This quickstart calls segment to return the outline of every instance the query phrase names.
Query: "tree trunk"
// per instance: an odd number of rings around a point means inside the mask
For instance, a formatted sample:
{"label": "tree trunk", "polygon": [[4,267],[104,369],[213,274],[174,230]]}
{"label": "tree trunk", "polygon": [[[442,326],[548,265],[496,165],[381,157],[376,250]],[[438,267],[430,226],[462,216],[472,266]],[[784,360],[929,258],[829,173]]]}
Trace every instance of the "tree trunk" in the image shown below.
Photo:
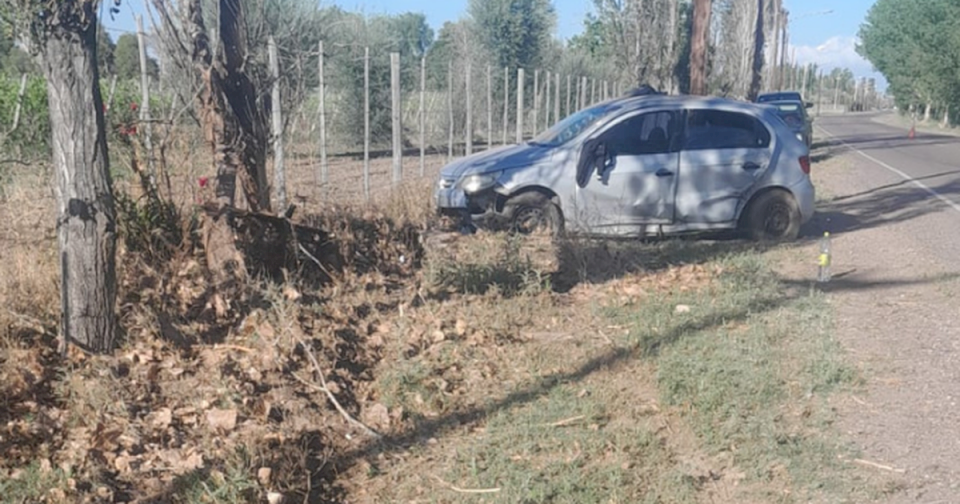
{"label": "tree trunk", "polygon": [[[212,145],[217,173],[216,193],[219,204],[234,207],[238,177],[250,210],[256,212],[270,210],[269,188],[266,175],[266,150],[268,137],[265,111],[258,107],[256,100],[257,94],[253,84],[245,72],[244,66],[247,56],[244,13],[240,0],[219,0],[219,35],[221,39],[214,54],[204,20],[202,0],[191,0],[187,6],[187,29],[191,37],[193,62],[201,76],[203,87],[199,96],[200,109],[206,138]],[[166,13],[164,0],[153,0],[154,7]],[[270,103],[277,107],[282,105]]]}
{"label": "tree trunk", "polygon": [[669,32],[668,45],[669,83],[669,90],[672,95],[678,93],[678,85],[676,77],[676,44],[678,28],[677,25],[677,11],[678,9],[677,0],[669,0],[669,9],[670,9],[668,25]]}
{"label": "tree trunk", "polygon": [[40,46],[41,64],[47,83],[52,139],[53,160],[56,176],[58,226],[57,230],[61,264],[62,331],[65,342],[73,342],[91,352],[106,352],[115,348],[118,331],[115,314],[116,284],[116,213],[113,199],[105,132],[102,97],[100,92],[96,50],[97,17],[93,2],[75,0],[56,2],[42,22],[44,32]]}
{"label": "tree trunk", "polygon": [[772,29],[772,57],[769,63],[769,68],[767,89],[773,91],[777,85],[776,80],[780,48],[780,26],[781,0],[772,0],[772,8],[774,11]]}
{"label": "tree trunk", "polygon": [[711,0],[694,0],[693,21],[690,60],[690,95],[707,95],[706,76],[706,57],[711,8]]}
{"label": "tree trunk", "polygon": [[764,35],[764,25],[765,9],[764,0],[757,0],[757,13],[755,26],[752,75],[750,86],[748,92],[748,101],[754,101],[761,90],[763,73],[765,36]]}

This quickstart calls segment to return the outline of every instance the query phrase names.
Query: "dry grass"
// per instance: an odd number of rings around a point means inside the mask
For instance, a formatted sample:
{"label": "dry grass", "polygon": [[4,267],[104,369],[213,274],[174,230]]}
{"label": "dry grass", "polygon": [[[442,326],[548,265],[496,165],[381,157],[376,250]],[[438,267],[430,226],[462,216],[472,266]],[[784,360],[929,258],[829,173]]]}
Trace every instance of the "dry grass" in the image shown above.
{"label": "dry grass", "polygon": [[[811,400],[794,392],[825,394],[846,380],[825,331],[821,299],[794,301],[756,260],[763,251],[737,241],[606,242],[573,238],[526,237],[483,232],[470,236],[441,232],[429,195],[432,177],[390,186],[387,160],[379,160],[374,206],[338,197],[337,204],[308,193],[313,168],[292,172],[296,221],[329,230],[338,247],[344,271],[321,287],[291,275],[282,284],[252,277],[232,291],[216,290],[187,224],[182,229],[185,240],[160,253],[120,247],[120,312],[126,340],[115,355],[92,357],[75,351],[62,361],[54,347],[58,300],[50,197],[42,175],[20,173],[2,197],[0,284],[0,315],[0,492],[24,501],[261,502],[273,491],[294,502],[478,502],[793,502],[803,496],[850,495],[841,482],[825,490],[808,488],[818,469],[800,463],[800,474],[780,471],[803,458],[822,461],[835,452],[817,440],[806,417],[825,424],[830,417],[817,394]],[[192,215],[194,166],[175,173],[179,209]],[[728,436],[765,467],[723,448]],[[765,403],[740,402],[739,390],[760,390]],[[781,383],[781,370],[808,379],[812,386]],[[380,433],[375,440],[332,405],[330,394],[345,414]],[[785,432],[794,454],[767,443]],[[783,426],[769,414],[792,403]],[[703,389],[698,372],[724,387]],[[724,381],[727,368],[740,374],[738,380]],[[758,420],[737,422],[729,411]],[[771,388],[751,388],[769,379]]]}

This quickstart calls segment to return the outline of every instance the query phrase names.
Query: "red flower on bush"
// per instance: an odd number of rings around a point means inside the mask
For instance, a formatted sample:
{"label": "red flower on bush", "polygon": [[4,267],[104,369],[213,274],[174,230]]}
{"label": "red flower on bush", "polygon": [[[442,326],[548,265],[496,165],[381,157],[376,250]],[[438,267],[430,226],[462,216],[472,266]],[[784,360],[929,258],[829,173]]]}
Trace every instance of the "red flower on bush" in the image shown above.
{"label": "red flower on bush", "polygon": [[199,176],[198,183],[200,188],[205,188],[207,185],[209,181],[208,177],[204,176],[200,177]]}
{"label": "red flower on bush", "polygon": [[139,110],[138,109],[138,105],[136,102],[132,102],[130,106],[130,110],[135,111]]}

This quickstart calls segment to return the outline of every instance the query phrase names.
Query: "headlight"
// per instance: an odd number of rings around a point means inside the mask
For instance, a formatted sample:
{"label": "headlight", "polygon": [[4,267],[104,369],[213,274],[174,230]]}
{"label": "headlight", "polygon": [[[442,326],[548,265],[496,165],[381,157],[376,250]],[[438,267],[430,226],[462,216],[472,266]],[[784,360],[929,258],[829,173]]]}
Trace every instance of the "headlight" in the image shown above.
{"label": "headlight", "polygon": [[466,193],[476,193],[489,188],[495,184],[501,173],[500,171],[491,173],[475,175],[471,175],[463,178],[460,182],[460,188]]}

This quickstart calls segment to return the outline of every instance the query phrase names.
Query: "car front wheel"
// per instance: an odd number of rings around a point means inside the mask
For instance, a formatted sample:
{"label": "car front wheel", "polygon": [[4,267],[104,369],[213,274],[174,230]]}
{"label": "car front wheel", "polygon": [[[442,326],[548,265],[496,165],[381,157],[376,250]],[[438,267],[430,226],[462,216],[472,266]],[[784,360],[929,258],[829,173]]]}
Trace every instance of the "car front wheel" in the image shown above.
{"label": "car front wheel", "polygon": [[555,235],[561,233],[563,229],[563,220],[562,213],[558,205],[547,196],[538,192],[527,192],[512,197],[505,202],[504,213],[508,216],[511,231],[521,234],[530,234],[536,232],[548,232]]}
{"label": "car front wheel", "polygon": [[784,190],[775,189],[762,194],[753,201],[747,210],[744,222],[745,228],[752,239],[759,241],[786,241],[795,240],[799,235],[801,216],[799,208],[793,196]]}

